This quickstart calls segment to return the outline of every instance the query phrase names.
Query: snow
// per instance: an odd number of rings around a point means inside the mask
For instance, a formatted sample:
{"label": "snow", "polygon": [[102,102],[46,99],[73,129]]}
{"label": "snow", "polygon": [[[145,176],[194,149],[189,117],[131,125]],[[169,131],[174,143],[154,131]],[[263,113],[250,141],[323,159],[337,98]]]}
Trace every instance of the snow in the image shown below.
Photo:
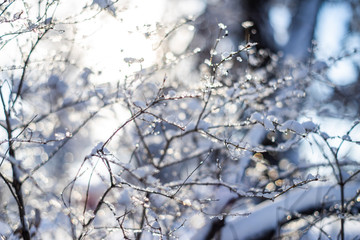
{"label": "snow", "polygon": [[223,30],[227,28],[227,26],[222,23],[220,23],[218,24],[219,28]]}
{"label": "snow", "polygon": [[198,126],[199,129],[203,129],[201,130],[207,131],[208,129],[211,125],[209,122],[202,120],[200,120]]}
{"label": "snow", "polygon": [[320,132],[320,136],[326,140],[331,137],[325,132]]}
{"label": "snow", "polygon": [[254,112],[251,116],[249,120],[254,123],[259,122],[257,123],[263,124],[266,130],[274,131],[275,129],[275,127],[272,121],[273,117],[274,116],[269,116],[265,118],[263,115],[257,112]]}
{"label": "snow", "polygon": [[106,9],[110,11],[113,16],[116,16],[116,10],[114,6],[114,3],[110,0],[93,0],[93,3],[91,4],[95,4],[97,5],[102,9]]}
{"label": "snow", "polygon": [[[99,142],[91,151],[91,154],[89,155],[96,155],[100,149],[102,149],[104,143],[103,142]],[[105,148],[103,149],[104,153],[109,153],[109,151]]]}
{"label": "snow", "polygon": [[134,101],[133,104],[137,107],[142,108],[140,109],[145,109],[147,106],[145,102],[138,100],[136,101]]}
{"label": "snow", "polygon": [[[321,209],[323,203],[327,201],[324,199],[331,199],[331,201],[340,201],[340,191],[338,186],[334,187],[326,184],[321,186],[322,185],[313,186],[306,190],[304,189],[297,189],[286,194],[274,200],[274,202],[270,201],[266,201],[258,205],[253,209],[250,210],[251,214],[247,217],[237,217],[227,218],[221,234],[221,239],[228,239],[226,240],[239,239],[237,240],[252,238],[258,236],[259,233],[264,233],[267,231],[276,229],[278,223],[284,220],[288,214],[287,211],[296,212],[300,212],[307,209],[316,208]],[[358,191],[358,184],[349,184],[345,189],[345,198],[351,198]],[[198,235],[194,239],[200,239]],[[336,239],[336,235],[332,236]],[[346,232],[350,235],[352,233]]]}
{"label": "snow", "polygon": [[318,126],[314,123],[311,121],[305,121],[307,122],[303,122],[302,125],[304,129],[308,132],[315,132],[318,128]]}
{"label": "snow", "polygon": [[289,120],[279,126],[278,127],[277,129],[280,131],[285,132],[288,130],[290,130],[300,135],[302,135],[306,134],[305,128],[298,122],[294,120]]}
{"label": "snow", "polygon": [[144,61],[144,60],[143,58],[135,59],[137,58],[130,57],[126,57],[125,59],[124,57],[124,62],[129,63],[127,64],[140,63]]}
{"label": "snow", "polygon": [[346,141],[351,141],[351,137],[348,135],[344,135],[343,134],[342,139]]}
{"label": "snow", "polygon": [[[319,236],[325,237],[320,239],[338,239],[337,237],[340,231],[340,228],[339,219],[333,216],[332,216],[328,218],[327,218],[322,221],[315,224],[315,226],[311,227],[307,233],[302,237],[305,239],[319,239]],[[345,239],[350,239],[352,240],[359,239],[360,231],[360,225],[358,221],[348,220],[350,221],[345,221],[344,230],[345,228]],[[323,232],[320,232],[319,228],[323,230]]]}
{"label": "snow", "polygon": [[262,122],[264,117],[263,116],[263,115],[257,112],[255,112],[251,115],[250,120],[250,121],[255,122],[260,122],[260,123]]}
{"label": "snow", "polygon": [[275,129],[275,127],[272,121],[267,118],[265,118],[263,124],[264,122],[264,126],[266,130],[274,131]]}
{"label": "snow", "polygon": [[133,175],[134,173],[139,179],[147,177],[151,177],[154,174],[158,172],[160,172],[152,165],[146,165],[138,168],[133,171]]}

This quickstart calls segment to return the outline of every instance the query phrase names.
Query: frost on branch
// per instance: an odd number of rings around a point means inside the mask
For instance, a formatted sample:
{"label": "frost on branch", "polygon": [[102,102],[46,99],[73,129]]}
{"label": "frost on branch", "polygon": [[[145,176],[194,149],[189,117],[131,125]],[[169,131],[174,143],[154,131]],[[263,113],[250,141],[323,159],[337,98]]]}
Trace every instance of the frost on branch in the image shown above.
{"label": "frost on branch", "polygon": [[[317,44],[292,49],[304,54],[314,50],[306,61],[289,60],[288,46],[269,46],[272,38],[262,36],[278,26],[266,21],[268,13],[257,15],[248,6],[238,7],[248,1],[225,1],[221,5],[208,1],[168,1],[174,11],[157,12],[163,8],[158,1],[139,1],[95,0],[88,2],[63,0],[57,1],[2,1],[0,19],[1,28],[0,54],[8,57],[0,68],[2,76],[0,89],[1,167],[1,194],[0,235],[7,239],[25,239],[52,236],[63,239],[177,239],[211,239],[221,235],[225,239],[248,237],[255,238],[264,233],[275,233],[270,238],[297,238],[317,230],[315,238],[351,234],[347,223],[358,223],[358,187],[359,175],[358,162],[359,132],[357,84],[350,86],[336,86],[327,71],[339,60],[356,58],[357,51],[347,51],[332,59],[318,60]],[[277,12],[279,7],[265,1],[268,8],[259,0],[256,5]],[[329,220],[338,227],[335,234],[327,229]],[[303,31],[301,25],[291,24],[286,31],[292,36],[294,26]],[[321,101],[316,90],[329,89]],[[282,8],[297,12],[296,3]],[[289,36],[289,44],[299,37]],[[260,225],[252,233],[254,223]]]}
{"label": "frost on branch", "polygon": [[116,17],[116,9],[114,5],[116,3],[111,0],[93,0],[92,6],[93,4],[97,5],[100,9],[104,9],[108,11],[115,17]]}
{"label": "frost on branch", "polygon": [[294,132],[299,135],[305,135],[306,133],[305,129],[302,124],[294,120],[288,120],[282,124],[277,128],[278,130],[284,132],[289,131],[289,130]]}

